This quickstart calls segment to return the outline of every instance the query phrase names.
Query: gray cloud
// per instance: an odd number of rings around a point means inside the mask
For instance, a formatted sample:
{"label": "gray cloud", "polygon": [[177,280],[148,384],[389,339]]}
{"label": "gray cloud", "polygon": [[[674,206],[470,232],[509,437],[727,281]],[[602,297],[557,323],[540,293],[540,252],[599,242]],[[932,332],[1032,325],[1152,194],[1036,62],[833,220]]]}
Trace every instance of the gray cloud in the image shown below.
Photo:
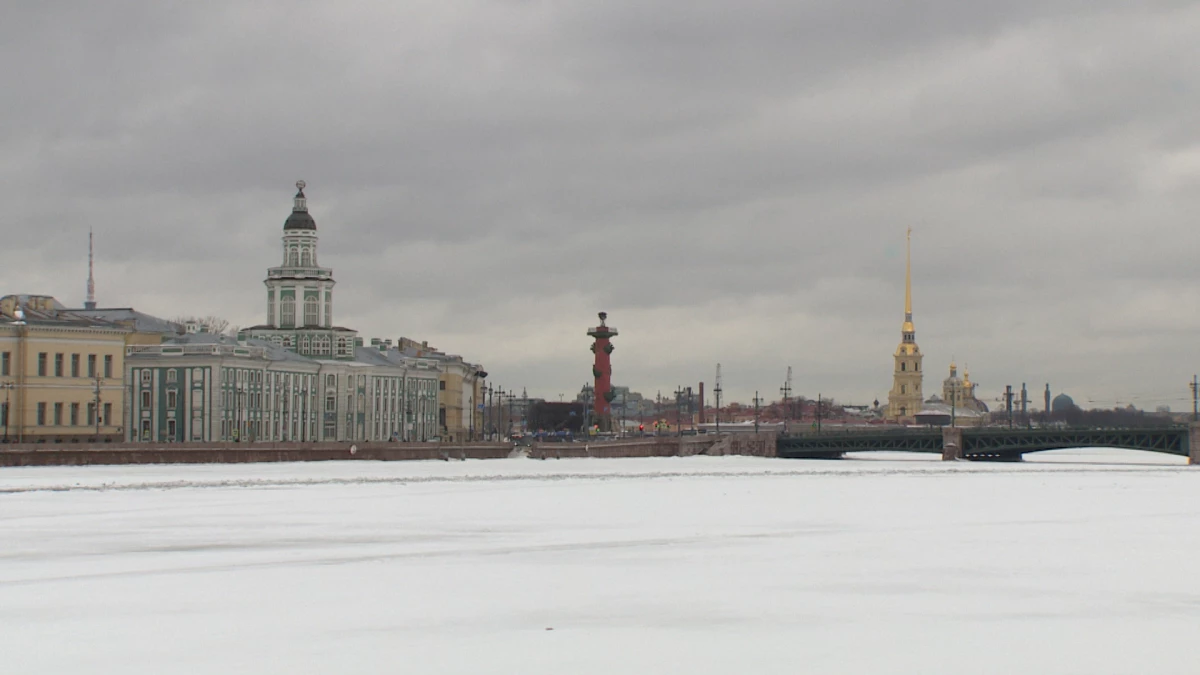
{"label": "gray cloud", "polygon": [[955,355],[993,397],[1006,384],[1049,382],[1083,400],[1181,404],[1196,357],[1198,287],[1192,270],[1200,236],[1189,221],[1200,205],[1200,135],[1193,120],[1200,87],[1194,72],[1200,11],[1190,2],[686,2],[479,2],[143,3],[13,8],[0,28],[0,189],[5,257],[0,283],[7,291],[49,292],[72,304],[82,295],[87,227],[97,230],[101,300],[161,314],[217,313],[244,325],[261,320],[263,270],[274,262],[294,179],[305,178],[322,239],[321,262],[336,269],[338,321],[370,335],[416,337],[485,363],[499,382],[550,397],[575,391],[590,375],[585,327],[605,308],[621,331],[614,360],[617,381],[651,393],[702,380],[722,361],[732,397],[775,396],[787,365],[795,366],[799,392],[861,402],[886,397],[902,308],[903,229],[913,225],[917,330],[932,379]]}

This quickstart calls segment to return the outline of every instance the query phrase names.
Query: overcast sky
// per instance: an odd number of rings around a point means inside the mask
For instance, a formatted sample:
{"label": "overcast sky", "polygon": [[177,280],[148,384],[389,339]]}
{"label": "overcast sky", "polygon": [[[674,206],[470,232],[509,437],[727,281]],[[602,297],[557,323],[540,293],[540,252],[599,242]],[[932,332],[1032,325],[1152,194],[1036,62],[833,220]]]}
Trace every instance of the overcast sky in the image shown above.
{"label": "overcast sky", "polygon": [[279,239],[297,179],[304,179],[321,238],[320,261],[335,270],[335,320],[367,337],[412,337],[484,364],[497,384],[553,399],[572,396],[591,377],[588,329],[604,309],[615,327],[614,380],[650,395],[712,379],[720,361],[728,399],[776,398],[790,364],[797,394],[860,403],[887,398],[903,314],[904,230],[912,226],[915,324],[926,367],[925,393],[939,392],[950,359],[966,364],[988,402],[1025,381],[1039,407],[1045,383],[1085,404],[1191,407],[1187,383],[1200,365],[1200,74],[1200,3],[1095,0],[903,1],[706,0],[267,2],[110,2],[13,3],[0,24],[0,204],[3,241],[0,292],[44,293],[79,306],[85,292],[87,228],[96,230],[98,302],[163,316],[216,314],[243,326],[265,319],[264,271],[279,260]]}

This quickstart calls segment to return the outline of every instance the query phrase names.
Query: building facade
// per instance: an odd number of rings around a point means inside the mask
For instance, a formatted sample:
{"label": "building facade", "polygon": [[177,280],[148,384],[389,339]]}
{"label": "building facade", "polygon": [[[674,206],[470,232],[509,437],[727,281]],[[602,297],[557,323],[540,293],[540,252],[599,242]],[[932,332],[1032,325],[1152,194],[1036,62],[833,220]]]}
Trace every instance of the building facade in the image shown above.
{"label": "building facade", "polygon": [[408,354],[378,340],[366,347],[354,330],[333,325],[332,269],[318,267],[316,225],[308,210],[301,180],[291,214],[283,224],[283,264],[267,269],[267,323],[242,330],[236,338],[199,331],[171,337],[156,345],[130,345],[126,365],[130,394],[127,440],[143,442],[221,441],[226,442],[428,441],[439,437],[439,360]]}
{"label": "building facade", "polygon": [[917,413],[921,411],[924,399],[922,393],[922,355],[915,339],[915,327],[913,321],[911,281],[911,227],[906,234],[905,317],[902,327],[902,339],[894,354],[893,386],[889,394],[887,418],[899,422],[912,421]]}
{"label": "building facade", "polygon": [[132,329],[112,323],[73,314],[50,296],[11,295],[0,298],[0,430],[6,442],[74,442],[116,439],[122,437],[125,402],[123,380],[125,348]]}

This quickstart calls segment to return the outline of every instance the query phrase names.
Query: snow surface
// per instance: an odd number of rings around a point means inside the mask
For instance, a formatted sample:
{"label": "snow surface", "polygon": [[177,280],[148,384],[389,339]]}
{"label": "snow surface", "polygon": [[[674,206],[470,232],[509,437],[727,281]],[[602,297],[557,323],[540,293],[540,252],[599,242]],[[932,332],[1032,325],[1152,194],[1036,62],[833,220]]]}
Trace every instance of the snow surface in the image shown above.
{"label": "snow surface", "polygon": [[835,462],[730,457],[376,463],[361,461],[294,464],[0,468],[0,673],[513,673],[1200,673],[1200,470],[1173,456],[1095,450],[1042,453],[1021,464],[944,463],[922,456],[878,454]]}

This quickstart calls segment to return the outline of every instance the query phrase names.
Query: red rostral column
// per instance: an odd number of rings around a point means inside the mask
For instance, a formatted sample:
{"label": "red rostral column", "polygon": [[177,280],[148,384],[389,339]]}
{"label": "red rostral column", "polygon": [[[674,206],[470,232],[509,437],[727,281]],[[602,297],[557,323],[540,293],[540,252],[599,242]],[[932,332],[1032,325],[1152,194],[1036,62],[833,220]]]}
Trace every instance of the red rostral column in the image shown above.
{"label": "red rostral column", "polygon": [[614,348],[609,339],[619,334],[617,330],[606,325],[607,312],[599,312],[600,325],[589,330],[587,334],[595,339],[591,347],[595,357],[593,369],[593,374],[595,379],[594,392],[594,415],[602,430],[608,431],[612,430],[611,417],[611,404],[615,396],[611,386],[611,369],[610,356]]}

